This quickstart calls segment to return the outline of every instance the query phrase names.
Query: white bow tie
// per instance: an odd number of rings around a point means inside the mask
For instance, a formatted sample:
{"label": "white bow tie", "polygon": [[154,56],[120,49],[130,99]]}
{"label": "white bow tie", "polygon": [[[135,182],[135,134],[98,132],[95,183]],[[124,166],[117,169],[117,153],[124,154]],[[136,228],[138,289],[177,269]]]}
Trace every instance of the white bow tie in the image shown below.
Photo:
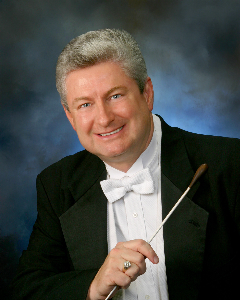
{"label": "white bow tie", "polygon": [[152,177],[148,168],[147,168],[138,172],[131,177],[124,177],[121,179],[112,179],[104,180],[100,182],[102,189],[109,202],[113,202],[123,197],[127,192],[132,191],[133,191],[139,194],[150,194],[154,192],[154,184],[152,178]]}

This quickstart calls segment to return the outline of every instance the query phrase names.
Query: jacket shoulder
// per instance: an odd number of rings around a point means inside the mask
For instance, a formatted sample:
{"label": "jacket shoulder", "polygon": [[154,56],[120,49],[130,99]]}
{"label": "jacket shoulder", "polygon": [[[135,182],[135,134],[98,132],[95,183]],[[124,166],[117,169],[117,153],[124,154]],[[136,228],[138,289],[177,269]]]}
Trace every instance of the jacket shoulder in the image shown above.
{"label": "jacket shoulder", "polygon": [[170,145],[174,145],[175,141],[179,139],[182,139],[188,152],[189,153],[198,156],[210,157],[214,159],[219,159],[223,162],[227,160],[231,161],[234,157],[236,162],[240,162],[240,139],[236,138],[232,138],[219,136],[207,135],[202,134],[194,133],[181,129],[177,127],[171,127],[159,116],[161,120],[163,132],[163,137],[164,143]]}
{"label": "jacket shoulder", "polygon": [[94,182],[105,169],[104,163],[96,156],[85,150],[84,150],[77,153],[63,158],[57,162],[49,166],[42,171],[37,177],[37,182],[40,181],[48,187],[56,190],[56,189],[60,188],[64,189],[69,187],[69,185],[78,185],[80,180],[82,184],[88,185]]}
{"label": "jacket shoulder", "polygon": [[81,165],[84,165],[85,160],[89,158],[89,156],[93,156],[90,153],[85,150],[78,152],[75,154],[67,156],[49,166],[42,171],[41,172],[38,176],[39,177],[44,180],[44,178],[51,178],[55,177],[56,180],[59,176],[65,175],[67,177],[72,174],[77,167],[79,168],[80,167],[81,169]]}
{"label": "jacket shoulder", "polygon": [[63,213],[79,199],[99,178],[105,170],[105,165],[98,157],[85,150],[72,155],[67,156],[43,170],[37,177],[38,207],[42,205],[44,197],[47,197],[48,201],[50,201],[52,207],[57,215],[59,216]]}
{"label": "jacket shoulder", "polygon": [[213,160],[217,163],[223,165],[238,165],[240,168],[240,140],[236,138],[232,138],[217,136],[207,135],[192,133],[182,130],[181,130],[185,145],[188,150],[193,150],[195,155],[205,157]]}
{"label": "jacket shoulder", "polygon": [[224,174],[225,178],[233,179],[235,177],[234,181],[240,177],[240,139],[217,136],[199,134],[190,132],[179,128],[169,126],[160,116],[162,127],[162,151],[169,160],[169,152],[179,156],[179,152],[184,148],[186,151],[187,157],[193,170],[196,170],[201,164],[206,163],[209,165],[209,174],[210,169],[216,174]]}

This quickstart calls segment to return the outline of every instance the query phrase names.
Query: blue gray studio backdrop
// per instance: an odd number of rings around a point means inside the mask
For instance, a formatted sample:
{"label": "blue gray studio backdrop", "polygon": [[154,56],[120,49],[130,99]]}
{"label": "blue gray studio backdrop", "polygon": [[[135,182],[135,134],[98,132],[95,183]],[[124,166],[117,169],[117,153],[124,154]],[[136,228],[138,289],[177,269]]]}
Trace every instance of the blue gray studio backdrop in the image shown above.
{"label": "blue gray studio backdrop", "polygon": [[155,91],[155,105],[154,112],[161,114],[167,123],[193,132],[240,138],[240,0],[125,0],[121,1],[115,0],[40,0],[0,0],[0,7],[0,145],[0,299],[8,299],[9,286],[22,250],[26,249],[36,214],[36,199],[35,180],[38,173],[44,168],[63,157],[74,153],[82,149],[75,134],[64,115],[55,86],[55,66],[57,58],[64,46],[73,38],[87,31],[108,27],[125,29],[135,36],[146,59],[149,73],[153,80]]}

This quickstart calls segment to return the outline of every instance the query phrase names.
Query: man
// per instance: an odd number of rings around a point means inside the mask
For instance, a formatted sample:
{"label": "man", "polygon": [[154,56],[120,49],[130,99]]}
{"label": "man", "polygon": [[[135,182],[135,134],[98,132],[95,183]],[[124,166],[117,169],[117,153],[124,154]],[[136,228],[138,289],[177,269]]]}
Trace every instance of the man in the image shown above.
{"label": "man", "polygon": [[[17,299],[105,299],[115,286],[120,287],[114,293],[114,299],[230,299],[236,296],[238,289],[240,259],[239,254],[240,213],[239,209],[240,193],[240,140],[198,135],[168,126],[160,117],[152,115],[153,101],[153,86],[137,43],[126,31],[106,29],[87,33],[73,40],[65,47],[58,60],[56,76],[57,86],[66,115],[78,135],[80,142],[86,150],[65,158],[43,171],[37,178],[38,204],[38,215],[27,250],[22,255],[18,272],[13,285]],[[203,163],[208,163],[209,170],[192,189],[149,246],[148,242],[161,222],[190,183],[195,171]]]}

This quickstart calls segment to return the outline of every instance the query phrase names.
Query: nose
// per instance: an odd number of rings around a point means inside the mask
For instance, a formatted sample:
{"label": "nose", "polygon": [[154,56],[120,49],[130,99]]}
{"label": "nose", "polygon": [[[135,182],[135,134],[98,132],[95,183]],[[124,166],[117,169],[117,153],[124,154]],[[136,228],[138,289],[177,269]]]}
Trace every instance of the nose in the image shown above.
{"label": "nose", "polygon": [[110,123],[114,120],[114,114],[110,106],[105,103],[106,102],[100,102],[102,103],[98,103],[97,107],[96,120],[101,127],[108,127]]}

